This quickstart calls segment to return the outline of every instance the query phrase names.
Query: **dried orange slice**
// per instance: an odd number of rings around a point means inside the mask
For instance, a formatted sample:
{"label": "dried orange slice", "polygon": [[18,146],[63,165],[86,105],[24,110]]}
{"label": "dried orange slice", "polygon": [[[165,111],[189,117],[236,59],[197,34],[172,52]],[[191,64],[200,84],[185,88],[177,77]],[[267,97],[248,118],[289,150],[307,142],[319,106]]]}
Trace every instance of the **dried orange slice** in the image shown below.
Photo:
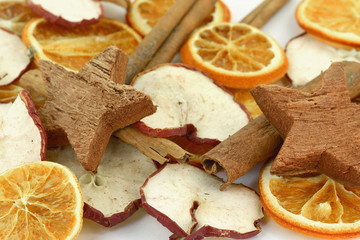
{"label": "dried orange slice", "polygon": [[[166,13],[175,2],[177,0],[137,0],[133,2],[127,17],[129,24],[143,36],[149,33],[153,27],[157,24],[158,20]],[[222,1],[218,0],[215,5],[215,9],[210,17],[204,21],[207,23],[218,22],[225,22],[230,21],[231,17],[230,11],[226,5]]]}
{"label": "dried orange slice", "polygon": [[298,24],[308,32],[324,40],[342,45],[347,45],[356,48],[360,48],[360,2],[357,0],[303,0],[298,6],[296,10],[296,17]]}
{"label": "dried orange slice", "polygon": [[231,20],[231,14],[230,10],[224,2],[220,0],[218,0],[215,4],[215,8],[210,17],[206,19],[205,18],[205,23],[209,24],[214,23],[226,22],[230,22]]}
{"label": "dried orange slice", "polygon": [[[20,81],[16,81],[15,83],[3,86],[0,86],[0,104],[5,103],[14,102],[16,98],[22,90],[26,89],[29,93],[31,98],[35,105],[37,109],[41,108],[44,104],[46,100],[45,96],[40,91],[38,86],[36,85],[37,83],[32,82],[25,85],[25,84]],[[41,90],[45,87],[44,86],[40,86]],[[33,86],[29,85],[33,84]]]}
{"label": "dried orange slice", "polygon": [[93,57],[101,52],[108,46],[113,45],[123,50],[126,54],[130,55],[131,53],[141,41],[141,37],[131,28],[127,25],[118,21],[109,19],[101,19],[98,23],[86,26],[74,28],[68,28],[54,25],[43,19],[34,19],[27,24],[24,29],[22,34],[22,38],[26,46],[31,47],[35,52],[35,60],[48,60],[63,66],[68,69],[78,70]]}
{"label": "dried orange slice", "polygon": [[6,29],[18,35],[21,35],[21,32],[26,23],[32,19],[33,18],[37,17],[37,15],[30,10],[26,5],[25,1],[4,0],[6,1],[0,1],[0,28]]}
{"label": "dried orange slice", "polygon": [[252,119],[254,119],[260,115],[262,114],[262,112],[250,92],[250,89],[229,89],[233,94],[235,99],[244,105],[249,112],[251,116]]}
{"label": "dried orange slice", "polygon": [[286,73],[288,66],[287,59],[283,50],[278,43],[265,33],[258,29],[249,25],[241,23],[218,23],[205,26],[195,31],[187,42],[185,43],[180,52],[181,58],[183,62],[203,70],[215,79],[219,83],[227,87],[248,89],[256,86],[259,84],[266,84],[271,83],[279,79]]}
{"label": "dried orange slice", "polygon": [[21,90],[23,90],[23,88],[19,86],[14,84],[9,84],[11,85],[0,86],[0,103],[2,103],[13,102],[16,98]]}
{"label": "dried orange slice", "polygon": [[264,209],[266,213],[278,223],[283,226],[292,230],[308,235],[323,238],[333,239],[342,238],[351,238],[360,236],[360,188],[345,186],[336,182],[324,175],[319,175],[315,177],[302,178],[296,177],[281,177],[270,174],[271,163],[268,163],[261,171],[259,179],[259,189]]}
{"label": "dried orange slice", "polygon": [[83,202],[80,187],[74,174],[67,168],[59,164],[50,162],[43,161],[26,164],[6,171],[0,175],[0,239],[11,239],[15,240],[32,239],[41,239],[66,240],[75,239],[82,227],[82,222]]}

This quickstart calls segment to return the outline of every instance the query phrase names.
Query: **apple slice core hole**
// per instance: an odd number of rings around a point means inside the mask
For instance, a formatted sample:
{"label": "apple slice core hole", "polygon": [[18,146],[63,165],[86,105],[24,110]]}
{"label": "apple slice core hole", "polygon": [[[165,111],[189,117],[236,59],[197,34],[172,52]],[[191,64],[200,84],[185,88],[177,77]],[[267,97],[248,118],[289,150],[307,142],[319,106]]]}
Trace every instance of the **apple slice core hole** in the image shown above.
{"label": "apple slice core hole", "polygon": [[79,182],[82,184],[86,184],[87,185],[91,183],[92,179],[92,177],[90,173],[88,173],[84,175],[79,178]]}
{"label": "apple slice core hole", "polygon": [[106,186],[106,180],[102,177],[93,173],[86,173],[86,174],[82,176],[79,178],[79,182],[82,184],[88,185],[92,184],[99,187],[102,186]]}
{"label": "apple slice core hole", "polygon": [[94,182],[96,186],[106,186],[106,180],[100,176],[96,175],[95,174],[95,179],[94,179],[95,181]]}

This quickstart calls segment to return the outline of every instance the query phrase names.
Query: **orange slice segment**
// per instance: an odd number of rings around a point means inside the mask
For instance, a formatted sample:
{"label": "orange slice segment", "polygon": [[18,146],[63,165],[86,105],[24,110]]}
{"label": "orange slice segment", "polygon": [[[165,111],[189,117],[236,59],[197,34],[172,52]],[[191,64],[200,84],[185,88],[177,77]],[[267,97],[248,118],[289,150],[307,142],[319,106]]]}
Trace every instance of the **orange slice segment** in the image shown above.
{"label": "orange slice segment", "polygon": [[279,79],[286,73],[288,66],[287,60],[283,49],[269,36],[260,30],[249,25],[241,23],[217,23],[202,27],[193,33],[189,40],[183,46],[180,53],[183,62],[203,70],[215,79],[219,83],[227,87],[248,89],[258,85],[271,83]]}
{"label": "orange slice segment", "polygon": [[266,213],[278,223],[283,226],[292,230],[308,235],[316,237],[332,239],[341,238],[351,238],[360,236],[360,188],[350,187],[338,183],[324,175],[320,175],[315,177],[302,178],[296,177],[280,177],[270,174],[271,162],[262,169],[259,179],[259,189],[264,209]]}
{"label": "orange slice segment", "polygon": [[342,45],[347,45],[356,48],[360,48],[360,2],[357,0],[303,0],[298,6],[296,10],[296,18],[300,26],[304,28],[308,32],[324,40]]}
{"label": "orange slice segment", "polygon": [[79,185],[75,176],[70,170],[59,164],[43,161],[22,165],[16,168],[6,171],[0,175],[0,238],[17,240],[30,239],[67,240],[76,238],[82,226],[82,222],[83,202]]}
{"label": "orange slice segment", "polygon": [[215,4],[215,8],[213,12],[209,18],[204,21],[209,24],[214,23],[226,22],[230,22],[231,20],[231,14],[230,10],[224,2],[220,0],[218,0]]}
{"label": "orange slice segment", "polygon": [[251,89],[229,89],[233,94],[235,99],[244,105],[249,112],[251,116],[252,119],[254,119],[260,115],[262,114],[262,112],[258,105],[253,97],[250,92]]}
{"label": "orange slice segment", "polygon": [[19,86],[14,84],[9,84],[11,85],[1,86],[0,87],[0,103],[2,103],[13,102],[16,98],[21,90],[23,90],[23,88]]}
{"label": "orange slice segment", "polygon": [[[169,10],[176,0],[137,0],[133,2],[133,3],[127,16],[128,21],[133,28],[137,31],[144,36],[150,32],[152,28],[156,25],[160,18]],[[215,8],[211,16],[205,20],[206,23],[219,22],[223,22],[230,21],[231,17],[230,11],[226,5],[222,1],[218,0],[215,5]]]}
{"label": "orange slice segment", "polygon": [[[5,103],[14,102],[20,91],[26,89],[29,93],[31,98],[35,105],[37,109],[41,108],[44,104],[46,100],[45,96],[40,93],[36,92],[39,90],[35,90],[27,85],[24,86],[21,81],[18,81],[14,84],[6,85],[4,86],[0,86],[0,104]],[[34,86],[35,89],[38,86]]]}
{"label": "orange slice segment", "polygon": [[132,52],[141,41],[141,37],[135,31],[125,24],[115,20],[106,19],[102,19],[97,23],[92,25],[74,28],[67,28],[54,25],[42,19],[34,19],[27,24],[24,29],[22,34],[22,38],[26,46],[31,47],[35,53],[35,60],[48,60],[63,66],[68,69],[78,70],[93,57],[101,52],[108,46],[113,45],[121,49],[129,56]]}
{"label": "orange slice segment", "polygon": [[37,15],[30,10],[26,5],[25,1],[18,1],[6,0],[4,1],[0,1],[0,28],[3,28],[15,33],[15,34],[20,35],[22,30],[26,23],[32,19],[33,18],[37,17]]}

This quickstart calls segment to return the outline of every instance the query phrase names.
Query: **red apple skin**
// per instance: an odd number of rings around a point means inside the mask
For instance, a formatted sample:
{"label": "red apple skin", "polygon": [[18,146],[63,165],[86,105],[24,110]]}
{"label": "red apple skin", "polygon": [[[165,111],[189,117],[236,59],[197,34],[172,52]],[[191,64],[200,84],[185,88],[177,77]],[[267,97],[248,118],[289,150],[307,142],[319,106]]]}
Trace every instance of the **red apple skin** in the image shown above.
{"label": "red apple skin", "polygon": [[140,121],[133,125],[140,131],[146,135],[154,137],[168,138],[170,140],[174,142],[184,149],[194,154],[204,154],[221,142],[218,139],[202,138],[197,137],[197,130],[195,126],[191,124],[187,124],[181,127],[175,128],[168,128],[164,129],[156,128],[152,128],[147,125],[144,122]]}
{"label": "red apple skin", "polygon": [[195,133],[190,135],[176,136],[169,137],[168,139],[169,139],[187,151],[193,154],[202,155],[209,151],[213,148],[220,143],[220,141],[216,139],[202,138],[198,138]]}
{"label": "red apple skin", "polygon": [[141,199],[136,199],[127,206],[123,212],[117,213],[109,217],[105,217],[100,211],[92,207],[86,203],[84,203],[84,208],[83,217],[91,220],[97,222],[97,223],[106,227],[111,227],[117,224],[122,222],[131,216],[140,208],[141,204]]}
{"label": "red apple skin", "polygon": [[185,135],[190,132],[193,132],[195,128],[192,124],[187,124],[181,127],[175,128],[169,128],[165,129],[157,128],[152,128],[147,125],[143,122],[139,121],[134,124],[134,125],[138,130],[145,134],[149,136],[157,137],[166,138],[174,136],[180,136]]}
{"label": "red apple skin", "polygon": [[[234,231],[229,230],[219,229],[209,226],[203,226],[195,232],[185,238],[184,240],[199,240],[203,239],[207,237],[219,237],[223,238],[240,239],[245,239],[250,238],[256,235],[261,231],[259,230],[250,232],[242,234]],[[254,224],[257,225],[256,221]],[[169,239],[172,240],[172,238]]]}
{"label": "red apple skin", "polygon": [[182,230],[182,228],[167,216],[164,214],[160,212],[147,203],[144,192],[143,191],[143,187],[146,186],[150,178],[155,175],[162,170],[165,166],[164,164],[163,166],[156,171],[148,177],[145,181],[143,185],[140,189],[140,194],[141,198],[142,206],[147,213],[157,219],[157,221],[170,230],[173,234],[171,237],[174,237],[174,239],[187,236],[188,234]]}
{"label": "red apple skin", "polygon": [[35,13],[43,17],[48,21],[54,24],[60,25],[66,27],[77,27],[89,25],[96,23],[102,18],[104,14],[104,10],[102,6],[101,4],[100,6],[101,12],[99,16],[96,18],[89,19],[85,19],[80,22],[71,22],[61,17],[55,15],[47,11],[41,7],[41,5],[34,4],[31,0],[26,0],[26,3],[29,8]]}
{"label": "red apple skin", "polygon": [[[191,124],[187,124],[183,126],[176,128],[170,128],[164,129],[148,127],[144,122],[140,121],[133,125],[140,131],[146,135],[156,137],[168,138],[173,141],[185,150],[191,153],[196,154],[203,154],[207,152],[217,145],[221,142],[217,139],[201,138],[197,136],[197,130],[195,126]],[[160,67],[168,65],[178,67],[182,67],[190,70],[199,72],[207,77],[207,78],[212,79],[209,75],[202,71],[196,68],[185,64],[179,63],[165,63],[144,71],[136,75],[133,79],[130,85],[134,85],[138,77],[156,69]],[[234,102],[236,102],[245,113],[250,121],[252,120],[249,112],[243,104],[238,101],[233,97]],[[233,96],[232,92],[214,81],[213,83],[224,91],[228,93]]]}
{"label": "red apple skin", "polygon": [[[142,206],[142,202],[141,198],[138,198],[129,203],[129,205],[125,208],[123,212],[116,213],[109,217],[105,217],[103,213],[97,209],[91,206],[85,202],[84,204],[83,213],[83,217],[91,220],[98,223],[99,224],[106,227],[112,227],[124,221],[130,217]],[[154,165],[155,165],[157,169],[161,168],[163,166],[160,166],[158,162],[154,161],[152,161]]]}
{"label": "red apple skin", "polygon": [[46,132],[41,122],[41,120],[38,114],[34,103],[31,99],[29,93],[25,90],[21,90],[23,91],[20,91],[19,95],[21,99],[24,103],[26,107],[31,118],[33,119],[34,123],[38,129],[41,137],[41,147],[40,156],[42,161],[46,161],[47,138]]}

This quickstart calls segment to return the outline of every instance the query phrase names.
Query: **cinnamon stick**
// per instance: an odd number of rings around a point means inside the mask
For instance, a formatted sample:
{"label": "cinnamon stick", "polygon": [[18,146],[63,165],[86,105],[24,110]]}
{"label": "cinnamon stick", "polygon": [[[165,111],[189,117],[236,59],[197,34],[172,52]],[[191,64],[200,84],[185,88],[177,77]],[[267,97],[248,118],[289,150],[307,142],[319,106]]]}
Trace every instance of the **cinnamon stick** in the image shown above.
{"label": "cinnamon stick", "polygon": [[[246,126],[205,154],[201,157],[201,161],[205,170],[209,173],[213,174],[221,170],[225,170],[227,177],[227,181],[223,184],[222,189],[223,189],[238,178],[248,172],[259,163],[266,160],[275,155],[282,143],[282,139],[278,133],[262,114],[252,121]],[[343,66],[346,74],[347,86],[350,92],[350,96],[352,99],[360,94],[360,64],[353,62],[343,62]],[[319,76],[312,81],[299,89],[305,92],[309,92],[319,87],[321,83]]]}
{"label": "cinnamon stick", "polygon": [[240,21],[240,22],[248,24],[258,28],[260,28],[278,11],[284,4],[288,2],[288,0],[264,0],[263,2]]}
{"label": "cinnamon stick", "polygon": [[125,83],[129,84],[134,76],[145,68],[146,66],[175,27],[189,10],[196,1],[197,0],[177,0],[169,10],[164,16],[160,18],[159,22],[155,25],[151,32],[146,36],[131,55],[129,59],[126,75]]}
{"label": "cinnamon stick", "polygon": [[268,3],[272,1],[273,0],[263,0],[260,4],[244,17],[240,22],[248,24],[251,24],[252,20],[253,22],[256,17],[257,17]]}
{"label": "cinnamon stick", "polygon": [[171,62],[171,61],[190,34],[194,29],[202,24],[205,18],[209,16],[213,10],[216,0],[198,0],[190,10],[187,14],[176,27],[157,52],[153,58],[146,67],[146,69],[150,68],[162,63]]}
{"label": "cinnamon stick", "polygon": [[142,133],[135,128],[130,126],[117,131],[113,135],[119,138],[123,141],[134,146],[145,155],[156,161],[161,164],[163,164],[173,159],[182,162],[186,162],[190,161],[199,163],[197,156],[188,152],[184,150],[175,143],[165,138],[159,138],[148,136]]}

